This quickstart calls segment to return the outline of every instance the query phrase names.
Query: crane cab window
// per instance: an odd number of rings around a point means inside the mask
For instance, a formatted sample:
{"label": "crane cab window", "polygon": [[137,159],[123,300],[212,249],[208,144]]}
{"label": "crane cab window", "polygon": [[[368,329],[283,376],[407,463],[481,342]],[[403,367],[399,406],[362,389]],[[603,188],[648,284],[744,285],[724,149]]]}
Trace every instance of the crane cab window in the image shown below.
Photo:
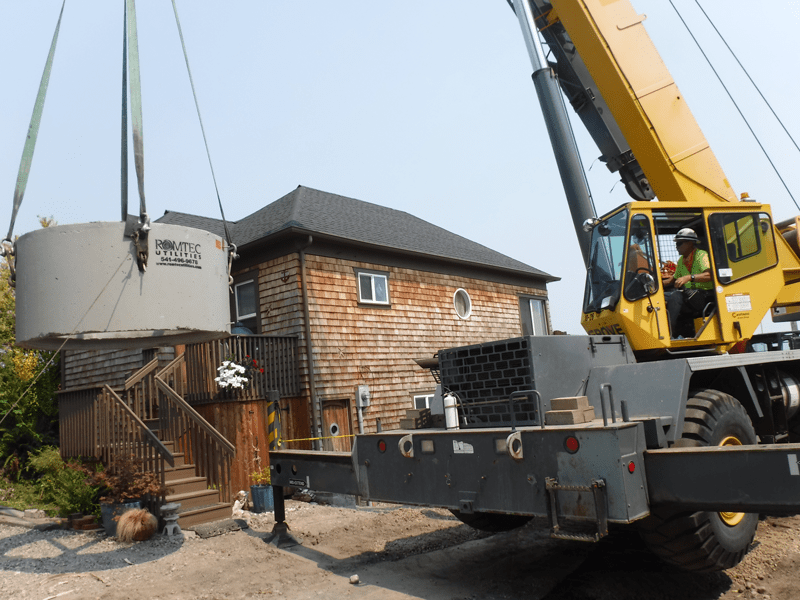
{"label": "crane cab window", "polygon": [[620,298],[622,273],[625,257],[625,241],[628,217],[628,210],[622,210],[599,223],[592,231],[589,266],[587,270],[587,279],[584,300],[584,313],[599,312],[606,309],[613,310]]}
{"label": "crane cab window", "polygon": [[655,255],[653,241],[649,219],[645,215],[637,214],[632,217],[630,225],[630,233],[626,260],[624,290],[625,298],[629,301],[639,300],[656,290],[651,288],[649,292],[641,275],[649,273],[652,278],[652,284],[658,289],[658,278],[655,263]]}
{"label": "crane cab window", "polygon": [[690,228],[695,231],[700,240],[698,247],[704,250],[709,250],[705,240],[705,226],[702,211],[681,211],[653,211],[653,217],[655,224],[658,258],[662,275],[672,274],[676,267],[680,256],[675,244],[674,238],[677,232],[684,228]]}
{"label": "crane cab window", "polygon": [[709,226],[712,233],[712,245],[714,252],[717,277],[721,283],[727,284],[774,266],[777,262],[777,255],[771,219],[767,213],[717,213],[709,216]]}

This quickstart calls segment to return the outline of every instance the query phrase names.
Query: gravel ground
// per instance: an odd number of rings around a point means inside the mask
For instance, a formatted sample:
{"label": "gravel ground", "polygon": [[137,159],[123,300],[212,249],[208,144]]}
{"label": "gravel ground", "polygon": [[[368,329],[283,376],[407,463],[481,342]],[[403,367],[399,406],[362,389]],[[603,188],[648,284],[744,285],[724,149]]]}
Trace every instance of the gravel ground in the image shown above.
{"label": "gravel ground", "polygon": [[104,600],[287,598],[298,600],[325,598],[368,600],[497,600],[509,598],[621,600],[646,598],[650,600],[732,600],[737,599],[794,600],[800,596],[800,518],[769,518],[761,522],[753,549],[739,566],[721,574],[689,574],[667,567],[647,553],[632,531],[612,536],[596,545],[549,540],[546,529],[529,526],[495,536],[477,532],[455,520],[447,511],[385,505],[369,508],[343,508],[288,501],[287,520],[301,546],[281,550],[265,542],[274,524],[271,515],[246,515],[246,519],[224,522],[176,537],[156,536],[146,542],[123,544],[100,533],[65,530],[39,530],[47,521],[23,520],[0,516],[0,599],[39,600],[99,598]]}

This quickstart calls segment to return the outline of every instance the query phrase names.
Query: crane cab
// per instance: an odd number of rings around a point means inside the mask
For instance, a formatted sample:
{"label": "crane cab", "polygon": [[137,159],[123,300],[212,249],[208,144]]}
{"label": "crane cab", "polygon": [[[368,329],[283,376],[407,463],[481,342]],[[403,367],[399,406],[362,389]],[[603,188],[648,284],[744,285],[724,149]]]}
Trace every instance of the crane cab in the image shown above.
{"label": "crane cab", "polygon": [[[785,243],[774,227],[768,206],[754,202],[722,203],[699,207],[682,202],[631,202],[600,218],[586,223],[592,234],[583,307],[582,325],[590,335],[625,334],[636,351],[703,348],[723,352],[751,336],[785,284],[783,269],[778,268],[779,254]],[[681,292],[666,284],[682,258],[675,244],[676,233],[687,227],[697,234],[696,248],[709,256],[711,279],[703,293]],[[685,303],[690,295],[695,299],[681,311],[678,323],[668,315],[673,294],[684,294]]]}

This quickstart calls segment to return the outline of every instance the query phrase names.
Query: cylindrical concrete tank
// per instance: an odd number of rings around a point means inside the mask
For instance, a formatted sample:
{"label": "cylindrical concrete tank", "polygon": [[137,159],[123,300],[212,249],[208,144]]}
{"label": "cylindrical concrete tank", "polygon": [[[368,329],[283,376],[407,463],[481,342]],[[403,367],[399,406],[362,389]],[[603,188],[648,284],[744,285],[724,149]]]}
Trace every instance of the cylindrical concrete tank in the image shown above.
{"label": "cylindrical concrete tank", "polygon": [[132,240],[124,235],[125,222],[97,222],[45,228],[23,235],[16,242],[16,339],[19,346],[49,350],[64,349],[94,349],[139,348],[201,342],[228,336],[230,315],[227,266],[228,254],[221,238],[207,231],[181,226],[153,223],[148,237],[149,257],[146,272],[139,272]]}

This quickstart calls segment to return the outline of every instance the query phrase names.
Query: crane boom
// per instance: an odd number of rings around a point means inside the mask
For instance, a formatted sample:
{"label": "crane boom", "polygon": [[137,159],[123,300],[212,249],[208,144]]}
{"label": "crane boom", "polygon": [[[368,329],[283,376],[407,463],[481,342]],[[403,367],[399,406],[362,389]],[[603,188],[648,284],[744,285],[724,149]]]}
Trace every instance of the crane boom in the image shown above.
{"label": "crane boom", "polygon": [[[684,99],[643,26],[646,16],[638,14],[628,0],[605,1],[601,0],[533,0],[540,16],[540,29],[546,31],[552,27],[554,32],[547,34],[565,56],[574,47],[588,71],[581,76],[585,98],[601,110],[605,103],[616,118],[604,114],[602,121],[614,139],[617,127],[628,143],[657,197],[662,200],[684,201],[692,203],[714,201],[729,202],[736,201],[737,197]],[[600,97],[592,93],[591,89],[598,89]],[[592,86],[584,80],[591,77]]]}

